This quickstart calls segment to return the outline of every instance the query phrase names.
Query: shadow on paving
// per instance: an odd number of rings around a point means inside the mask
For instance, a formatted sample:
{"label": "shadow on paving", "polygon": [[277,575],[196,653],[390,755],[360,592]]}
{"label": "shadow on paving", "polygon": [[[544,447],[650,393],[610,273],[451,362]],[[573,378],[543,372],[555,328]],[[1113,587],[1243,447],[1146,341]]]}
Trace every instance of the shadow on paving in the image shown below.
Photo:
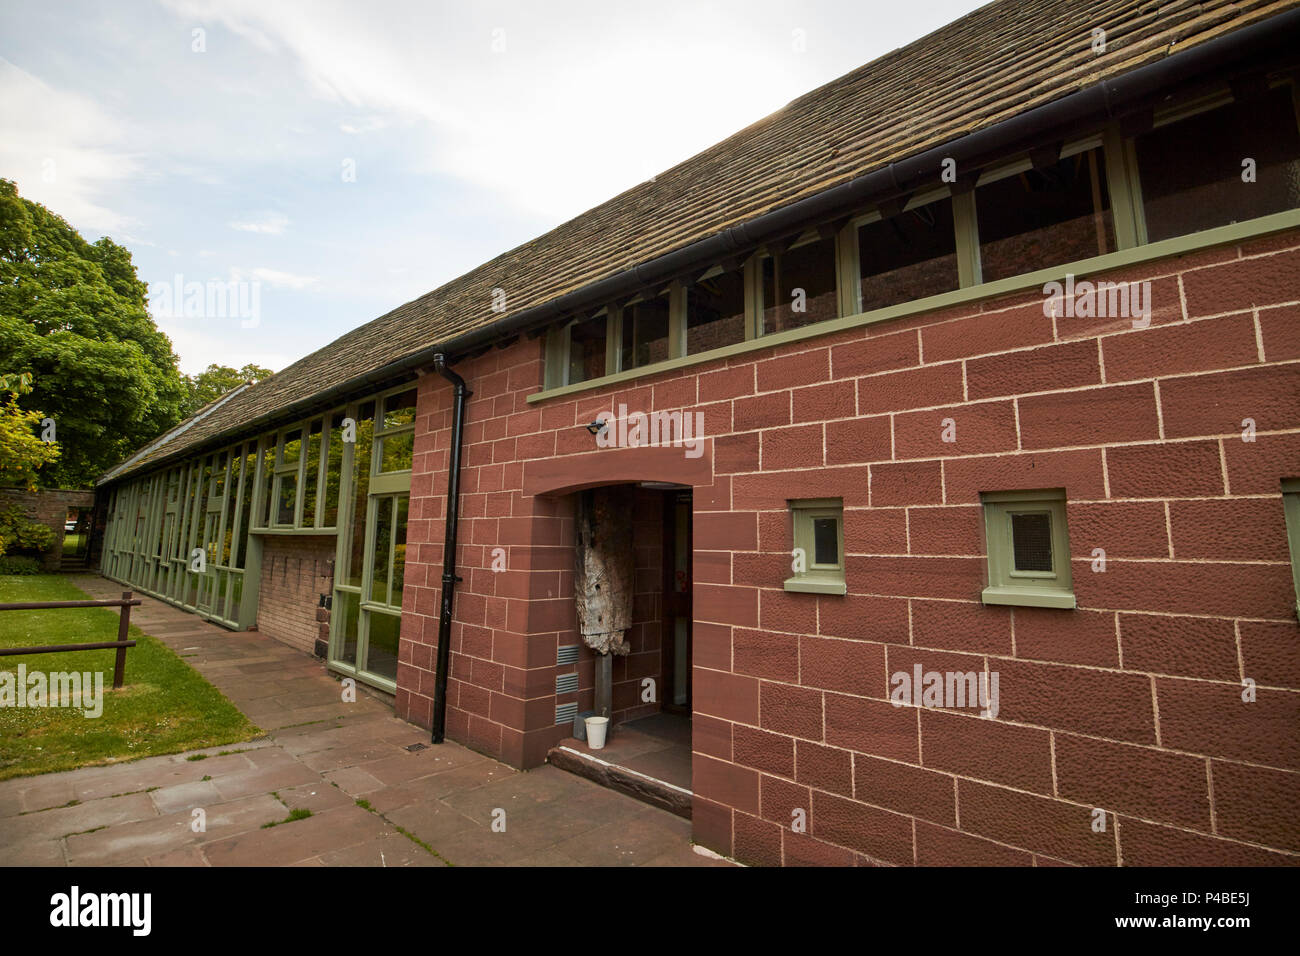
{"label": "shadow on paving", "polygon": [[[689,822],[549,766],[521,772],[453,743],[407,750],[410,745],[427,743],[427,731],[394,717],[391,705],[362,691],[352,703],[344,702],[340,685],[317,660],[257,633],[233,633],[157,600],[145,597],[131,621],[175,650],[268,733],[248,743],[0,782],[0,865],[150,865],[154,866],[291,865],[440,866],[449,865],[726,865],[692,852]],[[93,597],[116,596],[122,586],[95,575],[74,582]],[[310,817],[288,821],[291,810],[310,811]],[[493,821],[504,819],[504,831],[493,830]]]}

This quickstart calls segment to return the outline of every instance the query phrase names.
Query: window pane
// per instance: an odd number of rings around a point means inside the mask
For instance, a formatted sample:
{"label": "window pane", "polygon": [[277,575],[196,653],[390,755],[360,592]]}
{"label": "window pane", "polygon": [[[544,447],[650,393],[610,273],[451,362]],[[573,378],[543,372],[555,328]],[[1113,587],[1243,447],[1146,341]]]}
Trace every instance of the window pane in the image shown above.
{"label": "window pane", "polygon": [[372,530],[373,554],[373,567],[370,600],[382,604],[387,602],[390,547],[392,540],[392,511],[393,499],[386,497],[375,500],[374,526]]}
{"label": "window pane", "polygon": [[273,509],[272,484],[273,472],[272,467],[274,463],[274,446],[263,451],[262,484],[262,492],[261,505],[258,523],[258,527],[267,527],[270,523],[270,519]]}
{"label": "window pane", "polygon": [[236,454],[231,457],[229,483],[229,491],[225,504],[225,528],[220,561],[221,565],[230,565],[232,560],[232,552],[237,548],[238,532],[236,525],[236,512],[239,501],[239,494],[240,469],[242,462],[242,458],[238,456],[238,448]]}
{"label": "window pane", "polygon": [[1051,531],[1051,517],[1049,512],[1011,513],[1012,537],[1015,569],[1020,571],[1049,572],[1053,570]]}
{"label": "window pane", "polygon": [[389,429],[413,423],[415,418],[417,393],[414,388],[403,392],[387,396],[384,400],[384,429]]}
{"label": "window pane", "polygon": [[337,413],[332,417],[328,443],[326,481],[323,526],[332,527],[336,525],[339,499],[343,451],[344,447],[342,431],[343,413]]}
{"label": "window pane", "polygon": [[287,473],[279,476],[279,494],[276,513],[275,523],[282,526],[294,524],[297,495],[297,475],[293,473]]}
{"label": "window pane", "polygon": [[[1136,139],[1137,159],[1149,241],[1156,241],[1300,207],[1300,137],[1290,89],[1283,86],[1245,104],[1231,104],[1152,130]],[[1255,183],[1242,182],[1243,159],[1255,159]]]}
{"label": "window pane", "polygon": [[402,604],[402,593],[404,582],[404,572],[409,501],[408,497],[404,495],[397,498],[397,512],[394,533],[394,552],[392,572],[392,592],[389,602],[392,606],[400,608]]}
{"label": "window pane", "polygon": [[643,366],[668,359],[669,295],[663,294],[653,299],[625,307],[623,313],[622,366],[624,370]]}
{"label": "window pane", "polygon": [[252,494],[254,484],[256,460],[255,445],[249,444],[249,449],[255,449],[244,456],[244,484],[242,496],[242,513],[240,533],[236,540],[237,550],[232,557],[232,566],[243,568],[247,553],[247,545],[252,516],[251,512]]}
{"label": "window pane", "polygon": [[348,554],[348,566],[343,576],[344,583],[359,588],[362,581],[365,532],[373,434],[374,402],[364,404],[359,411],[356,426],[356,441],[353,447],[354,465],[353,474],[354,478],[350,522],[348,533],[351,542]]}
{"label": "window pane", "polygon": [[835,256],[835,243],[833,239],[820,239],[776,255],[762,258],[763,301],[762,330],[764,334],[806,326],[839,316]]}
{"label": "window pane", "polygon": [[572,384],[586,381],[603,376],[606,372],[607,315],[603,314],[584,322],[574,323],[570,328],[570,345],[568,363],[568,383]]}
{"label": "window pane", "polygon": [[814,564],[821,565],[835,565],[839,564],[838,539],[838,521],[833,518],[813,518],[814,553]]}
{"label": "window pane", "polygon": [[372,673],[395,680],[400,630],[400,615],[368,611],[368,644],[366,670]]}
{"label": "window pane", "polygon": [[216,465],[212,477],[212,483],[210,491],[210,496],[215,497],[222,495],[225,483],[228,460],[228,454],[223,451],[216,458]]}
{"label": "window pane", "polygon": [[1041,169],[1032,169],[976,188],[976,200],[983,282],[987,282],[1116,251],[1114,232],[1102,154],[1099,148],[1075,155]]}
{"label": "window pane", "polygon": [[951,199],[946,198],[858,228],[858,236],[861,285],[861,310],[865,312],[958,289],[958,271]]}
{"label": "window pane", "polygon": [[380,472],[391,472],[411,469],[412,464],[414,432],[409,431],[392,435],[387,435],[380,438]]}
{"label": "window pane", "polygon": [[296,429],[285,434],[282,449],[280,464],[287,465],[298,463],[301,450],[302,430]]}
{"label": "window pane", "polygon": [[348,664],[355,665],[356,659],[359,616],[359,595],[344,591],[335,591],[333,613],[339,616],[341,622],[339,626],[339,655],[337,659]]}
{"label": "window pane", "polygon": [[307,445],[307,460],[305,466],[302,527],[314,527],[317,491],[323,420],[317,420],[311,424]]}
{"label": "window pane", "polygon": [[687,353],[693,354],[740,342],[745,339],[745,315],[744,270],[734,270],[701,280],[689,289],[687,295]]}

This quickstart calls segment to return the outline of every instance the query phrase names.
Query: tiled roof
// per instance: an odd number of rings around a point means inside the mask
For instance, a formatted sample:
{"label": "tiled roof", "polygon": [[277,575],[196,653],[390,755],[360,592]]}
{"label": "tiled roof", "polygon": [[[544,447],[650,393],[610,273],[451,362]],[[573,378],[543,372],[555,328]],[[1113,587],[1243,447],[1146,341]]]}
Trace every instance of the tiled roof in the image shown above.
{"label": "tiled roof", "polygon": [[[705,151],[454,280],[359,327],[241,393],[201,420],[111,474],[116,478],[232,434],[254,420],[375,371],[410,354],[536,306],[888,164],[1283,11],[1299,0],[1208,0],[999,0],[805,95]],[[505,289],[509,308],[505,315],[492,311],[492,289]],[[1105,29],[1106,51],[1098,56],[1091,48],[1093,27]]]}

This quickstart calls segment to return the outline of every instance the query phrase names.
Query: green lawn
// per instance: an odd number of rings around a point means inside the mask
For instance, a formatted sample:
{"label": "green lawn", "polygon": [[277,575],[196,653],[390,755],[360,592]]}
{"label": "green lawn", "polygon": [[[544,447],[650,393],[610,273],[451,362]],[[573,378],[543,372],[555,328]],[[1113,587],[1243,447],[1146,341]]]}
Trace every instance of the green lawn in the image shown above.
{"label": "green lawn", "polygon": [[63,554],[72,554],[82,547],[84,541],[85,535],[81,534],[65,533],[63,545]]}
{"label": "green lawn", "polygon": [[[0,706],[0,779],[70,769],[247,740],[261,732],[229,700],[166,646],[132,626],[131,637],[140,643],[127,651],[126,680],[122,690],[111,689],[115,651],[106,650],[0,657],[0,673],[16,674],[21,662],[29,675],[37,671],[100,671],[103,675],[103,713],[97,718],[87,718],[81,710],[68,707],[28,707]],[[88,608],[0,612],[0,646],[6,647],[115,641],[118,624],[117,608]],[[84,600],[89,596],[58,575],[0,576],[0,602]]]}

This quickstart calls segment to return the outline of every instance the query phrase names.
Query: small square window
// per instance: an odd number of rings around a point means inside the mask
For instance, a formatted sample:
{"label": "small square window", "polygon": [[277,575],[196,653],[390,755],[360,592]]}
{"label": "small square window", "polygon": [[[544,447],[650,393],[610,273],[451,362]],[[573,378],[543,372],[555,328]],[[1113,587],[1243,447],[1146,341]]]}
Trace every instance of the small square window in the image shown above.
{"label": "small square window", "polygon": [[790,502],[793,530],[792,576],[784,582],[784,590],[791,591],[830,594],[845,594],[847,589],[844,574],[843,511],[841,499],[810,499]]}
{"label": "small square window", "polygon": [[1053,559],[1051,543],[1052,526],[1050,510],[1040,511],[1019,511],[1010,513],[1013,556],[1013,566],[1016,572],[1026,572],[1053,573]]}
{"label": "small square window", "polygon": [[988,566],[988,585],[981,596],[985,604],[1019,605],[1041,607],[1074,608],[1076,604],[1072,586],[1064,490],[987,493],[983,495]]}

